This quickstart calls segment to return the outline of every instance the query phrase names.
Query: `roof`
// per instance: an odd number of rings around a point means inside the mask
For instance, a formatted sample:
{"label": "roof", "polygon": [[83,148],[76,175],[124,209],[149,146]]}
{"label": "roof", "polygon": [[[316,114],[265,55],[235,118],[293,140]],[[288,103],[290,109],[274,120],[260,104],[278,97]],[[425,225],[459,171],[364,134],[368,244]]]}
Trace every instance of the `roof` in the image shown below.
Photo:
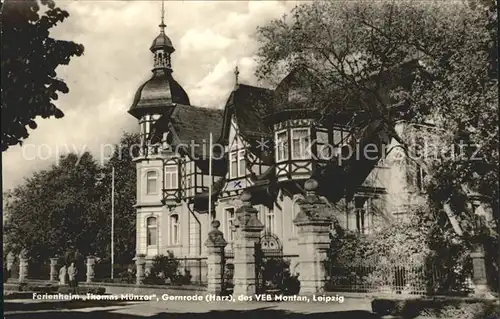
{"label": "roof", "polygon": [[294,69],[279,83],[274,92],[274,106],[272,114],[273,117],[282,113],[298,113],[302,115],[316,110],[318,106],[316,102],[318,89],[320,85],[318,80],[304,65],[300,65]]}
{"label": "roof", "polygon": [[176,148],[182,145],[187,149],[191,158],[206,158],[209,153],[209,145],[210,133],[212,133],[214,143],[220,138],[220,134],[222,130],[222,123],[223,111],[219,109],[215,109],[177,104],[171,112],[165,112],[161,118],[157,122],[154,127],[154,135],[155,141],[159,139],[161,133],[169,130],[172,134],[169,142],[172,147]]}
{"label": "roof", "polygon": [[265,88],[256,87],[248,85],[240,84],[231,92],[226,104],[226,108],[224,116],[224,127],[223,138],[226,142],[229,136],[231,115],[235,115],[240,133],[245,139],[252,139],[270,136],[272,133],[269,127],[264,123],[263,119],[271,114],[273,99],[273,91]]}
{"label": "roof", "polygon": [[159,35],[155,38],[150,48],[151,51],[153,52],[158,49],[164,49],[171,53],[175,51],[172,42],[169,37],[165,34],[163,30],[162,30]]}
{"label": "roof", "polygon": [[128,112],[137,118],[139,118],[144,112],[153,110],[157,113],[163,113],[170,110],[173,104],[179,104],[190,105],[189,97],[182,87],[172,76],[172,72],[166,69],[155,69],[151,78],[139,87],[136,93],[131,107]]}

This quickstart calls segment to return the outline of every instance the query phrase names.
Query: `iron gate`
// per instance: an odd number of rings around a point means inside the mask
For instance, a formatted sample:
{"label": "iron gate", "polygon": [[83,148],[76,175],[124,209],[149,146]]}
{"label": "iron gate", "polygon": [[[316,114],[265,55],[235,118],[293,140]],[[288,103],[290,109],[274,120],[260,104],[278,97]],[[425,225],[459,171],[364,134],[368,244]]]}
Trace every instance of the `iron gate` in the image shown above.
{"label": "iron gate", "polygon": [[271,233],[265,233],[256,244],[255,248],[256,278],[256,293],[261,294],[280,291],[284,272],[289,269],[289,264],[284,259],[282,245],[278,237]]}

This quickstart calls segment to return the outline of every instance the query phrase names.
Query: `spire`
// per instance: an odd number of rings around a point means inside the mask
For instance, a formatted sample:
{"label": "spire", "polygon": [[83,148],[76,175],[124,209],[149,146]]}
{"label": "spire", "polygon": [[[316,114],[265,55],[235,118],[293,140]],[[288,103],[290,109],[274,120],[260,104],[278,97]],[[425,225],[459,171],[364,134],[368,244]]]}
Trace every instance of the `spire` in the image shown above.
{"label": "spire", "polygon": [[235,80],[235,87],[239,85],[239,74],[240,74],[238,66],[236,64],[235,70],[234,68]]}
{"label": "spire", "polygon": [[303,50],[302,35],[302,26],[299,19],[299,8],[297,4],[294,9],[294,14],[295,22],[293,28],[293,41],[295,42],[296,50],[295,56],[293,60],[293,63],[297,66],[304,64]]}
{"label": "spire", "polygon": [[171,73],[171,55],[175,50],[169,37],[165,33],[165,29],[166,25],[164,21],[165,17],[165,11],[164,0],[161,0],[161,22],[159,25],[160,29],[160,33],[154,40],[150,48],[154,55],[154,66],[153,71],[158,70],[162,72],[162,70],[169,70]]}
{"label": "spire", "polygon": [[164,33],[164,30],[166,26],[164,22],[164,17],[165,13],[164,6],[164,0],[162,0],[161,17],[161,24],[159,26],[162,33]]}

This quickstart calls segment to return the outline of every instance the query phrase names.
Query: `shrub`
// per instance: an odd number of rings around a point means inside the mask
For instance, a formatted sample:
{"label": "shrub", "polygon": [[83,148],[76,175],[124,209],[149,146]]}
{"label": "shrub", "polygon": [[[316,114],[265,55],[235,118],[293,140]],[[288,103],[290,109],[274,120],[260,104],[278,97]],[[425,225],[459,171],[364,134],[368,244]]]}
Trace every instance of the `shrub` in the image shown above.
{"label": "shrub", "polygon": [[189,284],[191,280],[191,273],[186,269],[184,274],[181,274],[179,270],[179,260],[175,258],[174,254],[169,250],[166,255],[160,255],[156,256],[153,260],[153,264],[148,275],[146,277],[144,281],[145,284],[162,285],[170,283],[171,284],[181,285],[184,284]]}

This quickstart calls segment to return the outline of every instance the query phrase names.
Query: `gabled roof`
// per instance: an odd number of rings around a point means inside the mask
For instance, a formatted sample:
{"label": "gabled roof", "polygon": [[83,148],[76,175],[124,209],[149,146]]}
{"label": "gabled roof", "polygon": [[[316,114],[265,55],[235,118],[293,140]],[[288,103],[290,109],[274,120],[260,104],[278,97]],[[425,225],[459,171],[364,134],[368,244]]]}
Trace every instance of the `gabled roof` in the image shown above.
{"label": "gabled roof", "polygon": [[231,116],[235,115],[240,133],[247,141],[261,138],[271,136],[271,132],[268,126],[264,123],[263,119],[269,115],[271,111],[273,100],[273,91],[268,89],[243,84],[239,84],[232,92],[227,101],[224,113],[224,120],[222,138],[223,142],[228,142],[230,127]]}

